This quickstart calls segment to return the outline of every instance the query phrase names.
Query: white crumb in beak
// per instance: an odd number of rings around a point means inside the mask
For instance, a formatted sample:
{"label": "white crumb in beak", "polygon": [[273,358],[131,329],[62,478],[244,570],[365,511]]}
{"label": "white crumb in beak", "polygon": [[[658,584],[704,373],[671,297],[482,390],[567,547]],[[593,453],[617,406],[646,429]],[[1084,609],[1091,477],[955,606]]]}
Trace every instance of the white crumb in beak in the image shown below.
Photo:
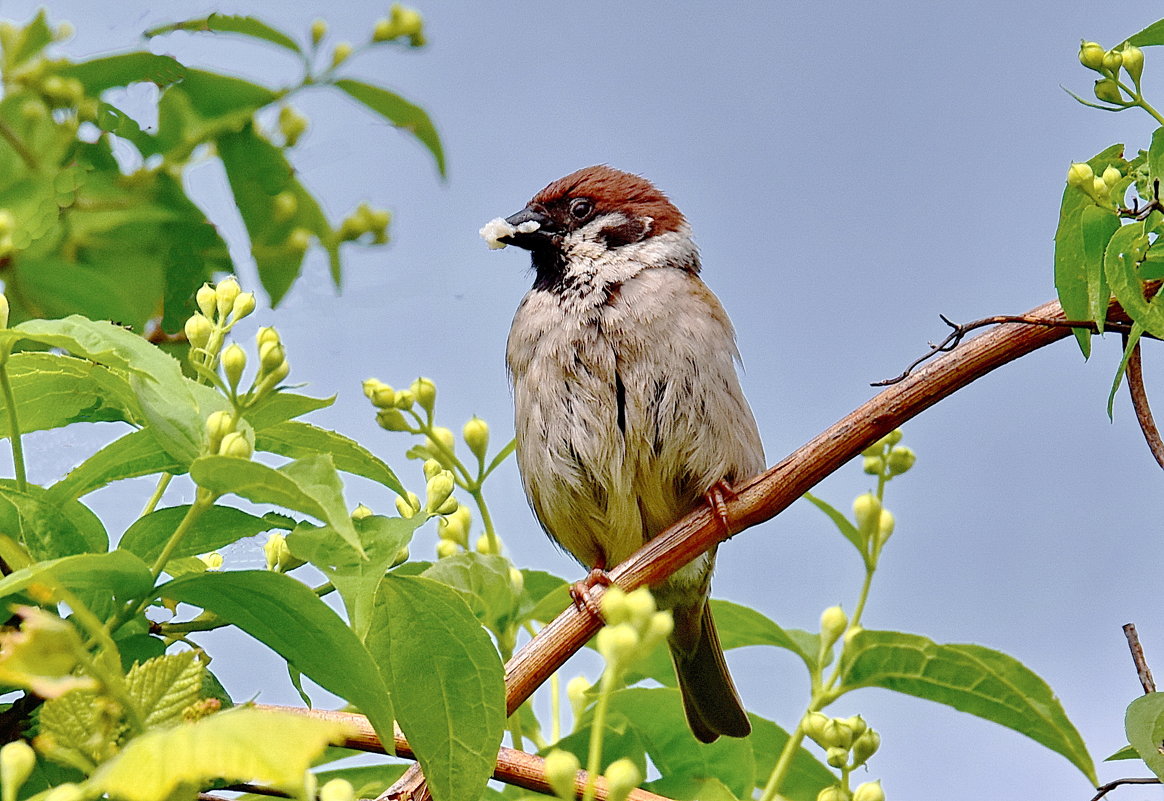
{"label": "white crumb in beak", "polygon": [[502,237],[510,236],[520,233],[531,233],[539,229],[540,225],[537,221],[531,220],[524,221],[516,226],[512,225],[503,218],[498,217],[491,220],[480,229],[479,234],[486,242],[490,249],[500,249],[506,247],[507,243],[500,241]]}

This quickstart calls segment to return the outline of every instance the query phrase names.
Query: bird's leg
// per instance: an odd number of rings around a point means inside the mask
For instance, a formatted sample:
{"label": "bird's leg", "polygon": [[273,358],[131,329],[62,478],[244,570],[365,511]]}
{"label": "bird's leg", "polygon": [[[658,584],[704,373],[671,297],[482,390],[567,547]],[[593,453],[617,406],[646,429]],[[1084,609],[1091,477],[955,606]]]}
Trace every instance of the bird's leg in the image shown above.
{"label": "bird's leg", "polygon": [[705,494],[704,498],[726,535],[731,535],[733,531],[730,524],[730,520],[726,504],[726,499],[736,497],[736,493],[730,484],[725,480],[721,479],[711,486]]}
{"label": "bird's leg", "polygon": [[603,620],[599,606],[592,594],[592,589],[597,586],[607,587],[612,585],[612,581],[605,568],[605,559],[600,559],[591,570],[584,580],[571,585],[569,593],[575,606],[581,611],[588,612],[601,622]]}

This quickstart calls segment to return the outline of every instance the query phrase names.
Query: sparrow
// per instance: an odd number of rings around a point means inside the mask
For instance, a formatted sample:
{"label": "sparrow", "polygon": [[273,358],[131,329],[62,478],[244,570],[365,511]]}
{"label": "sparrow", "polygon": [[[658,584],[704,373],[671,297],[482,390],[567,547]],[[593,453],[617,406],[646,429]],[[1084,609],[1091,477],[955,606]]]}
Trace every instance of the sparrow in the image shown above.
{"label": "sparrow", "polygon": [[[701,259],[684,214],[647,179],[606,166],[591,166],[548,184],[517,214],[491,221],[480,231],[491,247],[516,246],[530,251],[535,282],[516,312],[507,343],[507,364],[513,388],[518,465],[529,502],[544,531],[585,567],[597,572],[616,565],[706,500],[718,501],[722,519],[722,488],[764,470],[764,455],[756,423],[739,384],[734,328],[719,301],[699,277]],[[746,737],[752,729],[727,668],[708,600],[715,552],[713,548],[652,589],[660,607],[672,610],[675,627],[668,641],[688,724],[698,740],[711,743],[720,735]]]}

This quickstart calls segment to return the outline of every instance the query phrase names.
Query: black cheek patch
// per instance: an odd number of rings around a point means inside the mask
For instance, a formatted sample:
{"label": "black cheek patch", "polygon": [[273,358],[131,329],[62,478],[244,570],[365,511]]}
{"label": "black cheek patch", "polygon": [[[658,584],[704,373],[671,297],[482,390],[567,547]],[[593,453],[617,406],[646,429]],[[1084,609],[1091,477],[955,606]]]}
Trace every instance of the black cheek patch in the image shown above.
{"label": "black cheek patch", "polygon": [[598,235],[600,239],[604,240],[608,249],[612,249],[641,241],[646,237],[650,227],[649,221],[641,219],[633,219],[619,225],[602,229]]}

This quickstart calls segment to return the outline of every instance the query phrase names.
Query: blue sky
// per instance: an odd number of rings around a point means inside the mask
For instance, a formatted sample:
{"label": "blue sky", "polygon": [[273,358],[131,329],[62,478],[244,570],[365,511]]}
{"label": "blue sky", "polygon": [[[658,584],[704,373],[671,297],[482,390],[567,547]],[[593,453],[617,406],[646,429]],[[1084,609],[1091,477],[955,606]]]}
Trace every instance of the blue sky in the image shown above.
{"label": "blue sky", "polygon": [[[895,374],[945,332],[939,312],[957,320],[1024,311],[1052,297],[1052,239],[1066,167],[1118,141],[1144,148],[1153,128],[1144,113],[1106,114],[1077,106],[1058,86],[1088,94],[1093,77],[1075,61],[1080,36],[1110,46],[1157,19],[1147,2],[1110,9],[1080,2],[910,3],[431,3],[422,5],[431,45],[421,52],[384,51],[355,59],[347,72],[385,84],[428,108],[441,131],[450,174],[442,183],[423,149],[364,112],[320,91],[296,103],[313,121],[295,163],[336,219],[364,200],[394,210],[393,246],[348,258],[343,295],[334,295],[319,257],[273,317],[286,341],[295,379],[339,401],[314,419],[369,443],[419,486],[419,467],[402,460],[403,441],[376,428],[358,386],[370,374],[399,386],[421,372],[437,381],[445,423],[457,428],[473,413],[488,419],[499,442],[513,430],[502,354],[510,317],[531,279],[524,253],[487,251],[476,232],[487,219],[516,211],[545,183],[586,164],[606,163],[651,177],[689,217],[704,255],[704,275],[737,324],[745,385],[773,463],[874,393],[869,382]],[[868,626],[923,633],[943,642],[978,642],[1014,655],[1049,680],[1098,760],[1124,744],[1123,709],[1140,691],[1119,626],[1137,622],[1150,660],[1164,660],[1164,624],[1157,611],[1160,477],[1121,393],[1112,424],[1103,408],[1120,343],[1109,336],[1087,364],[1067,341],[1008,366],[945,401],[906,427],[906,440],[920,455],[914,472],[890,486],[887,502],[899,521],[865,618]],[[1014,733],[941,707],[874,690],[848,696],[834,711],[865,716],[885,740],[871,767],[891,799],[1090,796],[1086,780],[1061,758]],[[721,548],[716,594],[757,608],[785,625],[812,628],[822,608],[838,602],[851,609],[860,575],[856,559],[819,513],[803,503]],[[76,57],[122,50],[151,25],[214,11],[254,14],[297,34],[322,15],[337,39],[364,40],[386,3],[86,2],[49,3],[50,14],[78,28],[64,52]],[[748,707],[790,725],[803,707],[807,685],[797,660],[782,652],[753,649],[731,656]],[[576,576],[576,565],[547,542],[526,508],[514,467],[499,472],[491,495],[502,536],[517,563]],[[278,86],[295,64],[275,49],[179,33],[151,45],[189,63],[219,66]],[[253,668],[251,651],[221,649],[215,663],[238,696],[293,703],[294,693],[273,660]],[[253,286],[241,224],[224,204],[225,177],[210,161],[190,171],[190,188],[231,238]],[[825,482],[817,493],[843,508],[868,485],[856,464]],[[33,479],[51,480],[79,457],[47,446],[31,458]],[[97,501],[110,515],[141,506],[149,489],[132,483]],[[1147,51],[1148,96],[1164,102],[1164,54]],[[26,20],[37,4],[0,0],[0,16]],[[1149,392],[1164,368],[1153,342],[1145,349]],[[391,503],[382,492],[360,486],[351,496],[381,510]],[[1127,773],[1127,762],[1099,766],[1104,781]],[[413,552],[427,557],[435,537],[422,531]],[[227,556],[238,564],[259,558],[241,550]]]}

